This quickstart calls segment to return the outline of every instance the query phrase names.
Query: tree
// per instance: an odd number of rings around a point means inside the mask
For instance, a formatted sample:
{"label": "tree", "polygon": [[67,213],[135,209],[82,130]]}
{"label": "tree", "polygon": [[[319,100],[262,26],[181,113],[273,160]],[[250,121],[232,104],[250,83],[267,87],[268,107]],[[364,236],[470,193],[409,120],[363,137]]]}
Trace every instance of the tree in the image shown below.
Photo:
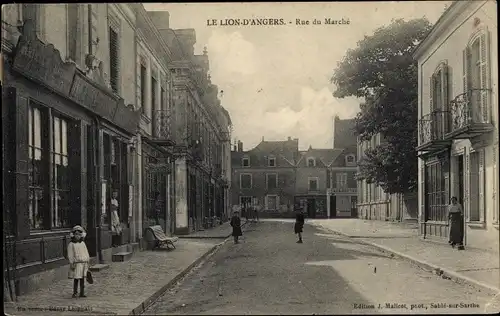
{"label": "tree", "polygon": [[333,97],[341,98],[353,96],[366,100],[360,106],[360,111],[355,119],[355,132],[361,140],[367,140],[380,133],[385,141],[375,148],[366,151],[360,162],[360,170],[358,178],[379,185],[388,193],[399,193],[414,192],[417,186],[418,169],[416,152],[418,128],[418,72],[417,63],[413,59],[411,53],[429,32],[431,25],[427,19],[422,18],[409,21],[393,20],[391,24],[377,29],[372,36],[366,36],[358,44],[356,48],[348,50],[342,61],[338,65],[330,81],[337,86]]}

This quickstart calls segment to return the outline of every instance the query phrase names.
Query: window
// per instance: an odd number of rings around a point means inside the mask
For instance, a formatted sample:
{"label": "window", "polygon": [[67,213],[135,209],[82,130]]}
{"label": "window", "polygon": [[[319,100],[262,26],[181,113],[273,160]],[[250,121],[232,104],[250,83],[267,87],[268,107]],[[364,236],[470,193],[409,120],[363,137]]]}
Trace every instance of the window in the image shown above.
{"label": "window", "polygon": [[153,77],[151,77],[151,110],[154,111],[158,110],[157,105],[157,101],[156,88],[157,82],[155,78]]}
{"label": "window", "polygon": [[309,191],[317,191],[318,189],[318,179],[316,178],[309,178]]}
{"label": "window", "polygon": [[23,22],[26,22],[27,20],[31,20],[36,31],[38,37],[41,38],[42,36],[42,25],[43,19],[40,19],[40,18],[42,14],[41,10],[43,10],[43,4],[39,4],[25,3],[27,4],[22,4],[22,16]]}
{"label": "window", "polygon": [[425,181],[426,199],[426,221],[446,221],[448,200],[447,202],[447,191],[444,172],[441,163],[437,162],[426,165],[426,177]]}
{"label": "window", "polygon": [[30,229],[42,229],[44,224],[43,204],[44,190],[44,186],[41,175],[42,167],[45,163],[41,161],[44,157],[42,153],[44,149],[42,142],[42,132],[44,127],[42,127],[42,113],[38,107],[30,106],[29,110],[28,124],[29,152],[29,213]]}
{"label": "window", "polygon": [[346,158],[346,165],[351,165],[355,164],[355,156],[353,155],[347,155]]}
{"label": "window", "polygon": [[347,188],[347,173],[337,173],[336,176],[336,180],[337,188]]}
{"label": "window", "polygon": [[53,192],[52,211],[52,227],[55,228],[71,226],[70,217],[70,201],[68,157],[68,122],[60,117],[54,116],[53,119],[53,144],[51,152],[52,156],[52,175],[53,181],[52,188]]}
{"label": "window", "polygon": [[277,210],[278,204],[278,196],[274,195],[267,195],[266,198],[266,209],[269,210]]}
{"label": "window", "polygon": [[115,93],[119,93],[119,73],[120,69],[119,64],[120,64],[119,53],[119,38],[118,33],[115,28],[110,26],[109,29],[109,43],[110,65],[110,82],[111,88]]}
{"label": "window", "polygon": [[[157,219],[158,219],[165,224],[165,219],[167,203],[167,199],[166,195],[167,189],[167,176],[164,170],[161,166],[167,161],[160,159],[154,157],[162,154],[149,147],[144,152],[144,167],[143,180],[145,192],[144,196],[145,202],[145,209],[143,212],[145,218],[145,222],[149,225],[155,225]],[[196,190],[192,190],[196,198]],[[196,183],[196,181],[191,182],[192,178],[190,183]]]}
{"label": "window", "polygon": [[248,189],[252,188],[252,175],[250,174],[240,174],[240,188],[243,189]]}
{"label": "window", "polygon": [[278,187],[278,183],[277,174],[266,174],[266,185],[267,189],[275,189]]}
{"label": "window", "polygon": [[475,109],[477,114],[474,118],[475,120],[482,119],[483,122],[489,122],[489,100],[488,89],[490,89],[489,46],[489,31],[483,28],[473,36],[469,44],[463,52],[464,60],[464,75],[463,80],[464,88],[464,92],[467,92],[472,109]]}
{"label": "window", "polygon": [[242,166],[245,167],[249,167],[250,165],[250,159],[248,158],[243,158],[242,161]]}
{"label": "window", "polygon": [[276,159],[275,157],[272,157],[268,158],[268,166],[271,167],[275,167],[276,165]]}
{"label": "window", "polygon": [[164,88],[162,86],[161,88],[161,107],[160,105],[161,110],[165,110],[167,109],[166,98],[166,92]]}
{"label": "window", "polygon": [[147,70],[145,65],[141,63],[140,70],[141,93],[140,91],[141,98],[141,108],[142,114],[146,115],[146,82]]}
{"label": "window", "polygon": [[308,158],[307,161],[307,166],[310,167],[314,167],[316,164],[315,158]]}
{"label": "window", "polygon": [[79,6],[75,4],[71,4],[67,6],[68,35],[68,40],[67,38],[68,46],[68,58],[75,62],[80,62],[80,56],[77,57],[78,45],[79,43],[78,38],[82,35],[78,31],[78,20]]}

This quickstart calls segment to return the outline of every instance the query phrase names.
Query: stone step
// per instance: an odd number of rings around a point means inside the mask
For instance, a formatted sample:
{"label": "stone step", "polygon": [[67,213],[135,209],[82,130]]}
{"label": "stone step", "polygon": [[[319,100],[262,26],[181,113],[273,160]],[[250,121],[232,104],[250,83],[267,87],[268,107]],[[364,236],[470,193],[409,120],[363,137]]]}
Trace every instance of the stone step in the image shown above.
{"label": "stone step", "polygon": [[109,268],[109,264],[95,264],[91,266],[90,266],[89,270],[93,272],[98,272]]}
{"label": "stone step", "polygon": [[132,252],[121,252],[113,254],[112,259],[113,262],[122,262],[127,261],[132,258],[133,254]]}

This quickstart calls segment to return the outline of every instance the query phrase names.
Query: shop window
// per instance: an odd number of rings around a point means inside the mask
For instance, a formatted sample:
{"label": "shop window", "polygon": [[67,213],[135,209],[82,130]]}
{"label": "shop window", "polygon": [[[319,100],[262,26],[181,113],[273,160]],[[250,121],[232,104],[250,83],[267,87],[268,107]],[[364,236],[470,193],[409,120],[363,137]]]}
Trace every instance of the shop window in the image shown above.
{"label": "shop window", "polygon": [[44,225],[44,212],[43,208],[44,186],[41,173],[43,165],[47,164],[42,159],[46,157],[42,155],[43,150],[42,137],[43,124],[41,108],[30,105],[29,110],[28,124],[29,154],[29,166],[28,170],[29,174],[29,213],[30,229],[42,229]]}
{"label": "shop window", "polygon": [[426,220],[431,221],[446,221],[448,201],[446,199],[446,185],[444,173],[441,163],[437,162],[426,166],[426,183],[425,187],[426,193]]}
{"label": "shop window", "polygon": [[68,122],[64,119],[55,115],[53,118],[53,138],[51,154],[52,158],[52,177],[53,181],[52,186],[52,228],[71,227],[70,214],[70,194],[69,173],[68,140]]}

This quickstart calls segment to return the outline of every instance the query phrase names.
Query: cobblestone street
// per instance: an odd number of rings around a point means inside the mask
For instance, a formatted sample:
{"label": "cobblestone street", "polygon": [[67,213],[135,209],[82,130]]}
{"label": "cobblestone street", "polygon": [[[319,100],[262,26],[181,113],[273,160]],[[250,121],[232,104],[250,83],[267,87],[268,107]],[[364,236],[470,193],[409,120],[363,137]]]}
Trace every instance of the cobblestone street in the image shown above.
{"label": "cobblestone street", "polygon": [[[146,310],[145,314],[321,314],[426,313],[483,313],[493,297],[466,285],[458,284],[418,268],[405,261],[397,260],[369,246],[358,244],[355,240],[321,231],[306,223],[303,244],[297,244],[293,231],[293,223],[289,221],[270,221],[253,224],[244,235],[242,243],[236,245],[228,242],[200,268],[191,272],[176,287],[159,297],[158,301]],[[459,304],[455,309],[446,304]]]}

